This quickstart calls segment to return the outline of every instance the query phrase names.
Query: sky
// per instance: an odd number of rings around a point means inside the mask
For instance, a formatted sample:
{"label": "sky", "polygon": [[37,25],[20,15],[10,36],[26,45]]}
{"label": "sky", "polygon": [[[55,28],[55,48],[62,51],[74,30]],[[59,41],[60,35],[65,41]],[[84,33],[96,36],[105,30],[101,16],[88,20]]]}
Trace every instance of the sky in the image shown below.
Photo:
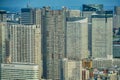
{"label": "sky", "polygon": [[69,8],[76,9],[80,9],[82,6],[82,4],[103,4],[105,7],[106,8],[110,9],[114,7],[112,6],[120,6],[120,0],[0,0],[0,9],[6,9],[4,8],[9,9],[15,9],[13,10],[20,8],[18,9],[26,7],[27,3],[31,3],[30,4],[31,7],[35,7],[39,8],[40,6],[40,8],[44,6],[51,6],[53,8],[62,8],[60,7],[65,6]]}

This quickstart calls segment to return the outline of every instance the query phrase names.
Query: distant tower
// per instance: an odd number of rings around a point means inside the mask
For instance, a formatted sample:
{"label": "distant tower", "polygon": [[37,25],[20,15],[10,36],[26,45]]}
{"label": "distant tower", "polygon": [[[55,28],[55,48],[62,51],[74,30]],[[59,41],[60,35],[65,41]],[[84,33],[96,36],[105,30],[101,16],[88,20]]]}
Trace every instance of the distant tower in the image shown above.
{"label": "distant tower", "polygon": [[30,8],[22,8],[21,11],[21,24],[30,25],[34,24],[34,9]]}
{"label": "distant tower", "polygon": [[30,25],[34,24],[35,25],[41,25],[41,10],[40,9],[36,9],[28,7],[29,8],[22,8],[21,11],[21,24]]}
{"label": "distant tower", "polygon": [[30,7],[30,0],[29,1],[27,4],[27,8],[22,8],[21,11],[21,24],[30,25],[34,25],[32,24],[37,25],[41,25],[41,9],[33,8]]}

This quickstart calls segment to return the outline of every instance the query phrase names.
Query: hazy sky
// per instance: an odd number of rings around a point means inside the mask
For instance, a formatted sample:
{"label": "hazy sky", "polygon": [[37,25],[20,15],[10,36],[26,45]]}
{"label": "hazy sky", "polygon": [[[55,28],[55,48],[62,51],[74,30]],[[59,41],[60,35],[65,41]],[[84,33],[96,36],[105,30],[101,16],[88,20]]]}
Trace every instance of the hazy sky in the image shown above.
{"label": "hazy sky", "polygon": [[104,4],[105,7],[107,7],[120,6],[120,0],[0,0],[0,8],[4,7],[11,8],[21,8],[26,7],[26,4],[30,1],[31,8],[32,7],[40,7],[47,6],[51,6],[55,8],[58,8],[56,7],[60,8],[61,6],[65,6],[71,8],[75,8],[82,7],[82,4],[95,4],[93,3],[100,4]]}

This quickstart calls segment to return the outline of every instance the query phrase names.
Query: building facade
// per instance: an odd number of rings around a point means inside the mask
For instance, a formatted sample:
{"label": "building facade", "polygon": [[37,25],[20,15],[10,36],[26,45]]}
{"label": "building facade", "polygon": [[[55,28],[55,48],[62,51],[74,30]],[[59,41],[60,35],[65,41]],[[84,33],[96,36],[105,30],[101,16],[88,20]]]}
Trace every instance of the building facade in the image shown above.
{"label": "building facade", "polygon": [[92,43],[91,48],[92,48],[91,50],[93,59],[94,58],[110,58],[110,55],[112,58],[112,43],[113,45],[112,40],[113,35],[111,34],[113,34],[112,30],[113,26],[113,17],[110,11],[110,13],[108,12],[100,12],[100,14],[92,15],[92,27],[91,34],[89,35],[93,35],[91,37],[91,45]]}
{"label": "building facade", "polygon": [[115,6],[114,11],[115,12],[114,17],[114,21],[113,19],[114,23],[114,28],[120,28],[120,6]]}
{"label": "building facade", "polygon": [[67,17],[81,17],[82,13],[81,15],[82,12],[79,10],[67,10]]}
{"label": "building facade", "polygon": [[[29,65],[29,63],[38,64],[40,69],[41,70],[42,70],[42,66],[41,53],[41,27],[38,25],[30,25],[14,24],[8,24],[7,30],[8,28],[9,44],[9,63],[14,62],[28,63]],[[41,76],[41,72],[43,71],[40,71],[40,78]]]}
{"label": "building facade", "polygon": [[73,60],[69,60],[65,58],[65,59],[62,60],[63,76],[62,74],[61,76],[61,80],[82,80],[82,76],[81,78],[82,72],[81,73],[82,68],[82,62],[80,61]]}
{"label": "building facade", "polygon": [[36,25],[40,25],[41,23],[41,10],[40,9],[32,8],[22,8],[21,11],[21,24],[30,25],[34,25],[32,24]]}
{"label": "building facade", "polygon": [[87,58],[89,54],[88,53],[88,22],[87,18],[77,20],[74,18],[75,19],[72,18],[68,20],[67,23],[66,38],[66,46],[67,48],[66,47],[67,51],[66,55],[67,53],[67,58],[71,60],[80,60],[84,58]]}
{"label": "building facade", "polygon": [[51,10],[50,7],[44,7],[42,13],[42,20],[43,20],[42,24],[43,22],[42,27],[42,44],[43,42],[42,46],[43,62],[44,63],[43,66],[44,70],[43,68],[44,72],[43,70],[43,76],[45,79],[60,80],[61,71],[60,68],[60,61],[65,55],[65,16],[64,9],[62,10]]}
{"label": "building facade", "polygon": [[23,64],[17,63],[14,63],[10,64],[2,64],[0,65],[1,67],[0,68],[1,72],[0,70],[1,74],[0,79],[3,80],[39,80],[39,69],[38,65],[30,64]]}
{"label": "building facade", "polygon": [[6,54],[6,42],[5,44],[6,40],[6,36],[5,38],[6,34],[6,28],[7,24],[3,22],[0,22],[0,63],[4,63],[5,62]]}
{"label": "building facade", "polygon": [[100,58],[102,59],[94,59],[92,60],[92,64],[93,68],[108,68],[112,67],[113,60],[111,59],[106,59]]}
{"label": "building facade", "polygon": [[113,58],[120,58],[120,44],[113,44]]}
{"label": "building facade", "polygon": [[0,10],[0,22],[6,22],[7,20],[7,12],[3,10]]}

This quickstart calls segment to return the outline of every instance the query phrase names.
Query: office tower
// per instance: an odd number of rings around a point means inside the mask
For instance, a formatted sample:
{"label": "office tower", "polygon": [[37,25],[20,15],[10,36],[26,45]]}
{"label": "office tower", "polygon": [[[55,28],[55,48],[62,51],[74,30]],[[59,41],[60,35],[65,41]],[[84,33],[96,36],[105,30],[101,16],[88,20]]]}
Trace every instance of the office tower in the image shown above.
{"label": "office tower", "polygon": [[90,35],[92,35],[91,40],[91,45],[92,43],[91,47],[92,48],[91,50],[93,59],[94,58],[105,58],[109,57],[110,59],[110,55],[112,58],[112,39],[113,35],[111,34],[113,34],[112,30],[113,26],[113,16],[112,11],[102,11],[104,12],[99,12],[95,15],[92,15],[92,31]]}
{"label": "office tower", "polygon": [[120,58],[120,44],[113,44],[113,58]]}
{"label": "office tower", "polygon": [[10,64],[1,64],[0,67],[0,71],[1,69],[0,74],[1,72],[0,80],[39,80],[39,69],[38,65],[32,64],[23,64],[17,63],[14,63]]}
{"label": "office tower", "polygon": [[22,8],[21,11],[21,24],[24,24],[29,25],[33,24],[34,13],[32,8]]}
{"label": "office tower", "polygon": [[60,80],[61,71],[60,68],[60,61],[65,55],[65,14],[64,10],[65,12],[64,8],[63,10],[51,10],[50,7],[44,7],[42,13],[43,16],[42,17],[43,22],[41,23],[43,23],[42,26],[42,36],[43,34],[42,41],[43,44],[42,45],[43,62],[44,63],[43,66],[43,76],[45,79]]}
{"label": "office tower", "polygon": [[4,22],[0,22],[0,63],[4,63],[5,62],[6,52],[6,42],[5,44],[6,40],[6,36],[5,38],[6,34],[6,29],[5,31],[6,27],[6,23]]}
{"label": "office tower", "polygon": [[30,25],[35,24],[36,25],[40,25],[41,21],[41,10],[40,9],[28,8],[22,8],[21,11],[21,24]]}
{"label": "office tower", "polygon": [[14,24],[8,24],[7,30],[8,28],[9,44],[9,55],[11,59],[11,62],[17,62],[26,63],[30,64],[28,63],[38,64],[40,69],[40,78],[41,76],[41,65],[42,67],[41,60],[41,27],[38,25],[30,25]]}
{"label": "office tower", "polygon": [[114,21],[113,19],[114,23],[114,28],[120,28],[120,6],[115,6],[114,9],[115,14],[114,15]]}
{"label": "office tower", "polygon": [[7,16],[7,12],[3,10],[0,10],[0,22],[6,22]]}
{"label": "office tower", "polygon": [[69,18],[67,21],[66,37],[66,48],[67,46],[66,50],[67,49],[66,53],[67,51],[66,55],[67,53],[67,58],[71,60],[71,59],[74,60],[80,60],[84,58],[88,58],[88,19],[86,18],[80,18],[82,19],[78,18],[80,19],[76,18]]}

